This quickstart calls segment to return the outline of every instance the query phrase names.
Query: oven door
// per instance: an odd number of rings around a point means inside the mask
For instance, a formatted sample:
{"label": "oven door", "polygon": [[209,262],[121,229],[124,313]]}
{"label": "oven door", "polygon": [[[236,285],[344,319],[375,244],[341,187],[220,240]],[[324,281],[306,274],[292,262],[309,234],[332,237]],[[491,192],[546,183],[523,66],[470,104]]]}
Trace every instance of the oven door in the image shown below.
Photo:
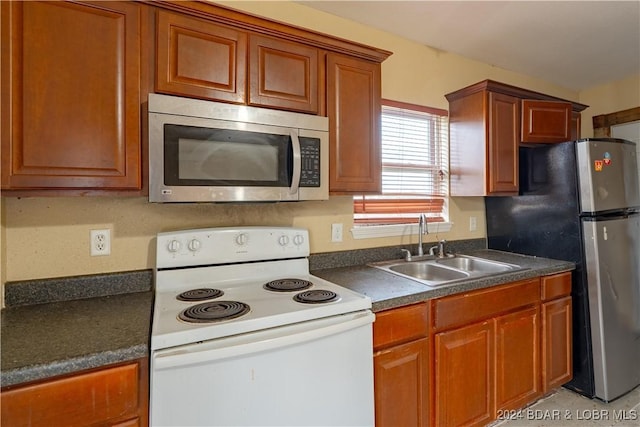
{"label": "oven door", "polygon": [[372,331],[374,314],[367,310],[216,340],[153,352],[151,363],[150,421],[152,426],[345,426],[374,426]]}

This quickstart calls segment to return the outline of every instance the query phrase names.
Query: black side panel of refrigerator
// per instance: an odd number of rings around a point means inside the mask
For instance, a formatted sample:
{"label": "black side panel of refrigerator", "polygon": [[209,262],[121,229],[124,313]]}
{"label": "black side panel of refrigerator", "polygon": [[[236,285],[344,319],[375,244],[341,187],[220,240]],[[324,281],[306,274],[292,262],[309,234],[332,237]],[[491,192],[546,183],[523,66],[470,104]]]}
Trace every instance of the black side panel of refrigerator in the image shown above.
{"label": "black side panel of refrigerator", "polygon": [[516,197],[489,197],[485,198],[488,248],[574,262],[577,268],[572,275],[573,334],[573,357],[574,379],[565,386],[590,397],[594,395],[593,370],[586,274],[578,195],[578,186],[574,142],[526,147],[520,147],[520,195]]}

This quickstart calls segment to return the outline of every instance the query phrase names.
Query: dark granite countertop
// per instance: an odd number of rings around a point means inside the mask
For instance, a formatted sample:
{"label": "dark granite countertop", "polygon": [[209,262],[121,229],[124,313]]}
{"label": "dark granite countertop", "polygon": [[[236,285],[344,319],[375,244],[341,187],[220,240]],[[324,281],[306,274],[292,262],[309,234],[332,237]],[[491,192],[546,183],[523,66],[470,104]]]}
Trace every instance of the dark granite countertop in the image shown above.
{"label": "dark granite countertop", "polygon": [[[1,370],[0,383],[3,387],[34,381],[148,356],[153,302],[152,272],[142,271],[9,283],[5,285],[7,308],[2,310],[0,327],[1,347]],[[567,271],[574,269],[574,263],[489,250],[476,249],[463,251],[468,254],[519,265],[528,269],[477,279],[469,279],[446,286],[432,288],[367,265],[346,265],[328,269],[326,265],[341,265],[352,253],[333,253],[315,257],[310,273],[368,296],[372,299],[374,312],[410,304],[446,295],[493,286],[527,278]],[[372,259],[357,259],[361,262],[378,261],[398,252],[395,247],[384,251],[374,251]],[[370,250],[365,255],[371,257]]]}
{"label": "dark granite countertop", "polygon": [[576,266],[570,262],[484,249],[465,252],[465,254],[518,265],[527,269],[479,278],[462,280],[448,285],[437,287],[430,287],[409,279],[398,276],[380,269],[364,265],[360,265],[312,270],[312,274],[370,297],[372,302],[374,312],[402,306],[438,297],[502,284],[534,277],[573,270]]}
{"label": "dark granite countertop", "polygon": [[[65,300],[63,296],[78,297],[74,292],[69,292],[72,280],[62,280],[39,287],[30,282],[7,287],[7,308],[2,310],[0,325],[1,349],[1,368],[0,385],[4,387],[33,381],[144,357],[148,357],[153,294],[151,290],[152,273],[140,272],[93,276],[89,278],[101,294],[105,292],[101,282],[107,281],[112,285],[109,290],[117,294],[92,297],[87,285],[83,287],[82,299]],[[45,303],[35,303],[42,300],[42,295],[35,295],[32,288],[48,289]],[[19,301],[18,305],[9,305],[13,302]]]}

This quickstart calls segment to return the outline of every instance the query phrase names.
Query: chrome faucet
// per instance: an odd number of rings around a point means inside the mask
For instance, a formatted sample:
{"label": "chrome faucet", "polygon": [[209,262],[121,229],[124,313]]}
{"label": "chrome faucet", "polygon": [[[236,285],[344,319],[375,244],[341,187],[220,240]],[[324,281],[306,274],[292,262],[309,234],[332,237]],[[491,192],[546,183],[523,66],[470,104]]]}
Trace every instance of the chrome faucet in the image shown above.
{"label": "chrome faucet", "polygon": [[424,255],[422,238],[423,234],[428,234],[428,225],[426,217],[423,213],[419,215],[418,226],[418,231],[419,229],[418,238],[418,256],[422,256]]}
{"label": "chrome faucet", "polygon": [[[420,214],[418,221],[418,249],[417,256],[424,256],[423,243],[422,238],[423,234],[428,234],[428,225],[426,217],[424,214]],[[412,256],[410,251],[406,249],[402,249],[400,250],[404,257],[405,261],[409,262],[412,261]]]}
{"label": "chrome faucet", "polygon": [[[437,245],[430,248],[429,253],[431,255],[437,255],[438,258],[444,258],[446,254],[445,251],[445,246],[446,240],[440,240]],[[437,250],[437,254],[433,252],[435,252],[435,250]]]}

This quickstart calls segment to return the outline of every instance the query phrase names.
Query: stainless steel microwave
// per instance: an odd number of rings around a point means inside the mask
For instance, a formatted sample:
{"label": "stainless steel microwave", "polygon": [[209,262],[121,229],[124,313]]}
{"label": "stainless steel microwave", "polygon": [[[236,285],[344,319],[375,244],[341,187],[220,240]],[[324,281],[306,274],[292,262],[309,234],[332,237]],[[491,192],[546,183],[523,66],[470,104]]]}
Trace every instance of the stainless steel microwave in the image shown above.
{"label": "stainless steel microwave", "polygon": [[329,141],[328,118],[297,113],[156,94],[150,94],[148,104],[149,136],[149,202],[254,202],[320,200],[328,199],[328,145]]}

